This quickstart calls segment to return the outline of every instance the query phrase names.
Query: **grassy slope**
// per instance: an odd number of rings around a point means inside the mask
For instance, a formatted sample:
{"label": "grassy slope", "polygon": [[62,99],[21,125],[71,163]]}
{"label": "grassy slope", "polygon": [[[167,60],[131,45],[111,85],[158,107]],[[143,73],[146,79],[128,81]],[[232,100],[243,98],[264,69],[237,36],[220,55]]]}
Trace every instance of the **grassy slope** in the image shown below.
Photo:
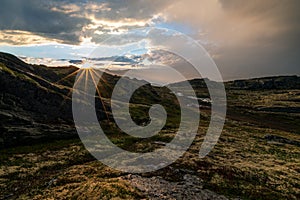
{"label": "grassy slope", "polygon": [[[300,167],[300,148],[294,145],[269,142],[264,139],[265,135],[271,134],[299,141],[299,135],[295,133],[292,127],[290,131],[273,128],[268,128],[268,122],[264,127],[260,127],[250,118],[246,115],[240,120],[234,120],[232,116],[228,116],[222,136],[213,151],[204,159],[198,159],[198,153],[207,125],[208,113],[203,112],[204,119],[199,130],[199,134],[193,145],[188,152],[173,165],[176,168],[192,170],[204,180],[206,187],[221,194],[229,196],[239,196],[245,199],[295,199],[299,198],[300,181],[299,177]],[[75,196],[84,191],[85,196],[93,195],[108,199],[115,197],[133,199],[140,199],[142,194],[130,186],[126,181],[119,179],[122,174],[104,166],[94,160],[84,149],[79,141],[59,141],[55,143],[29,147],[22,147],[4,150],[0,153],[1,157],[0,193],[4,195],[14,194],[15,197],[21,195],[25,198],[59,197],[60,195]],[[173,136],[175,130],[167,129],[160,135],[148,140],[137,140],[121,134],[114,134],[117,130],[110,130],[108,134],[113,142],[127,150],[143,152],[152,150],[158,147],[151,141],[169,141]],[[256,103],[261,102],[262,98],[269,97],[267,105],[275,104],[272,96],[256,92],[255,96],[262,95]],[[245,95],[242,91],[239,95]],[[241,96],[240,99],[248,99]],[[288,93],[284,90],[283,94]],[[147,175],[151,176],[157,173]]]}

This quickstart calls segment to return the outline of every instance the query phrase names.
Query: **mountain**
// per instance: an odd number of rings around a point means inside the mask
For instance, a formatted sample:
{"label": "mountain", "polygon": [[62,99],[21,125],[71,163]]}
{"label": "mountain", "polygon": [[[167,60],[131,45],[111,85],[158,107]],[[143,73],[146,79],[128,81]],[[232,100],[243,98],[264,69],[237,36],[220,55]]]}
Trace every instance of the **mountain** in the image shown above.
{"label": "mountain", "polygon": [[229,82],[226,83],[226,86],[231,89],[235,89],[256,90],[260,90],[281,89],[300,89],[300,77],[298,76],[277,76],[273,77],[268,77],[258,78],[246,80],[237,80]]}
{"label": "mountain", "polygon": [[[54,139],[70,138],[77,137],[73,122],[71,102],[71,93],[78,67],[48,67],[41,65],[31,65],[24,62],[12,55],[5,53],[0,53],[0,88],[1,92],[0,97],[0,118],[1,122],[0,147],[5,147],[49,140]],[[254,110],[256,112],[276,114],[281,113],[299,113],[299,107],[266,106],[262,105],[258,107],[235,101],[233,91],[251,91],[274,90],[283,89],[288,90],[300,88],[300,77],[296,76],[282,76],[278,77],[270,77],[246,80],[233,81],[225,83],[228,95],[228,113],[233,114],[228,117],[240,116],[245,110],[251,112]],[[175,96],[166,88],[161,88],[153,86],[143,81],[145,85],[138,90],[132,98],[131,103],[136,106],[132,111],[137,115],[132,117],[138,123],[144,124],[149,120],[147,110],[151,104],[158,103],[166,105],[167,110],[171,111],[174,116],[167,124],[172,127],[176,119],[173,107],[177,105],[177,101],[173,100]],[[109,103],[112,90],[120,77],[105,72],[98,86],[101,93],[102,102],[98,97],[96,101],[97,113],[103,119],[105,115],[110,118],[107,120],[113,121],[113,117],[111,116]],[[199,98],[199,102],[202,109],[210,109],[210,103],[209,96],[204,79],[194,79],[189,81]],[[122,87],[122,93],[126,94],[128,89],[126,87],[137,84],[142,81],[134,79],[127,78],[128,85]],[[170,85],[180,91],[184,90],[183,83],[175,83]],[[277,124],[284,128],[285,120],[281,118],[272,127]],[[186,99],[191,98],[186,94],[182,94]],[[261,119],[257,116],[254,120],[259,122]],[[213,85],[213,81],[205,80]],[[300,101],[296,97],[295,102]],[[143,111],[137,111],[139,107]],[[104,105],[107,109],[102,109]],[[289,116],[286,120],[290,120]],[[103,112],[108,112],[107,115]]]}
{"label": "mountain", "polygon": [[[73,122],[72,109],[71,94],[78,68],[72,66],[68,67],[48,67],[41,65],[31,65],[22,61],[15,56],[5,53],[0,53],[0,109],[1,130],[0,137],[0,148],[18,145],[29,144],[33,142],[48,141],[54,139],[72,138],[77,137]],[[120,77],[106,73],[103,73],[102,79],[99,84],[99,89],[101,92],[101,100],[96,98],[97,116],[102,119],[107,115],[103,112],[108,112],[108,116],[112,119],[108,102],[112,92],[111,88],[116,84]],[[136,94],[132,101],[142,104],[151,104],[151,101],[158,102],[158,94],[150,85],[143,81],[146,85],[141,88],[142,98]],[[127,83],[126,86],[134,85],[142,81],[126,78]],[[126,94],[127,88],[123,87],[121,92]],[[105,109],[103,109],[103,104],[107,104]]]}

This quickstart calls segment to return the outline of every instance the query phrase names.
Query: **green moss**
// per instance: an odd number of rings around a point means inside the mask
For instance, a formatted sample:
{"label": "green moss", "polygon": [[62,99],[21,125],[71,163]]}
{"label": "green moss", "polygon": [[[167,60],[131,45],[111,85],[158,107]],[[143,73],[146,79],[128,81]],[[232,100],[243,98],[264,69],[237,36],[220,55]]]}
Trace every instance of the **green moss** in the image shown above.
{"label": "green moss", "polygon": [[0,63],[0,67],[1,71],[3,71],[10,74],[11,75],[15,77],[16,77],[16,74],[14,73],[15,72],[5,66],[3,63]]}
{"label": "green moss", "polygon": [[38,83],[34,80],[27,76],[23,74],[12,70],[7,67],[2,63],[0,63],[0,66],[1,70],[5,72],[10,74],[10,75],[19,79],[23,81],[30,82],[30,83],[35,85],[39,87],[41,87],[39,83]]}

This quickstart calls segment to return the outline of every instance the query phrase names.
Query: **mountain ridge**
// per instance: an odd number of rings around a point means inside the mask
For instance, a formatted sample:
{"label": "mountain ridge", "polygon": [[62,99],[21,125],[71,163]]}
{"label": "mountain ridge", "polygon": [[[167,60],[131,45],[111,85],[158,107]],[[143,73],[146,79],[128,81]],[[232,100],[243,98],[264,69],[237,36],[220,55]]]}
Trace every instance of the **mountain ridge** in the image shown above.
{"label": "mountain ridge", "polygon": [[[15,56],[7,53],[0,53],[0,105],[1,109],[0,114],[1,125],[0,142],[0,146],[13,146],[19,144],[23,144],[26,139],[30,144],[32,140],[47,140],[51,138],[57,139],[73,137],[77,136],[73,121],[71,97],[70,96],[75,79],[77,68],[72,66],[59,68],[52,67],[48,67],[41,65],[31,65],[24,62]],[[255,90],[300,89],[300,77],[296,76],[280,76],[278,77],[268,77],[256,79],[231,81],[225,83],[226,90]],[[103,105],[110,112],[108,103],[111,93],[111,89],[116,84],[120,77],[112,74],[103,73],[104,81],[100,82],[98,87],[101,87],[102,94],[106,101],[97,101],[99,111],[103,114]],[[156,87],[146,84],[138,93],[141,97],[136,95],[132,98],[134,102],[142,102],[147,106],[154,102],[160,103],[159,94],[162,91],[168,91],[163,88]],[[206,86],[205,79],[194,79],[189,81],[199,98],[209,98]],[[298,108],[264,107],[259,107],[255,109],[266,112],[269,111],[284,112],[282,111],[298,112]],[[210,103],[198,101],[203,108],[209,109]],[[169,104],[177,103],[171,100],[172,96],[168,94],[166,103]],[[127,78],[129,84],[136,84],[139,80]],[[180,89],[181,82],[172,84]],[[246,106],[238,106],[235,108],[242,108]],[[144,118],[136,120],[143,121]],[[126,88],[122,88],[126,92]],[[68,77],[71,73],[72,76]],[[206,79],[209,82],[213,82]]]}

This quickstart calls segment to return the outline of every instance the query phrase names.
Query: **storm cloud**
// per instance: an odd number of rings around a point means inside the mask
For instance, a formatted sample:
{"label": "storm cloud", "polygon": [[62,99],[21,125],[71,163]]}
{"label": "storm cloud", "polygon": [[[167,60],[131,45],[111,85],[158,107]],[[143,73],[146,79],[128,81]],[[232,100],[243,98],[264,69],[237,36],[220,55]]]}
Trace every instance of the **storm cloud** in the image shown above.
{"label": "storm cloud", "polygon": [[284,74],[300,74],[300,27],[299,23],[300,15],[298,11],[300,7],[300,1],[294,0],[288,0],[284,1],[276,0],[268,0],[262,1],[256,0],[250,1],[228,0],[211,1],[209,0],[186,0],[177,3],[167,11],[168,20],[180,22],[188,24],[199,30],[198,34],[193,35],[193,37],[208,44],[207,47],[226,79],[244,78],[262,76]]}
{"label": "storm cloud", "polygon": [[48,1],[34,0],[2,0],[0,8],[0,30],[14,30],[25,31],[33,33],[44,37],[57,39],[62,41],[66,43],[79,43],[79,32],[83,26],[89,23],[89,20],[83,17],[71,16],[65,13],[51,10],[51,5]]}

